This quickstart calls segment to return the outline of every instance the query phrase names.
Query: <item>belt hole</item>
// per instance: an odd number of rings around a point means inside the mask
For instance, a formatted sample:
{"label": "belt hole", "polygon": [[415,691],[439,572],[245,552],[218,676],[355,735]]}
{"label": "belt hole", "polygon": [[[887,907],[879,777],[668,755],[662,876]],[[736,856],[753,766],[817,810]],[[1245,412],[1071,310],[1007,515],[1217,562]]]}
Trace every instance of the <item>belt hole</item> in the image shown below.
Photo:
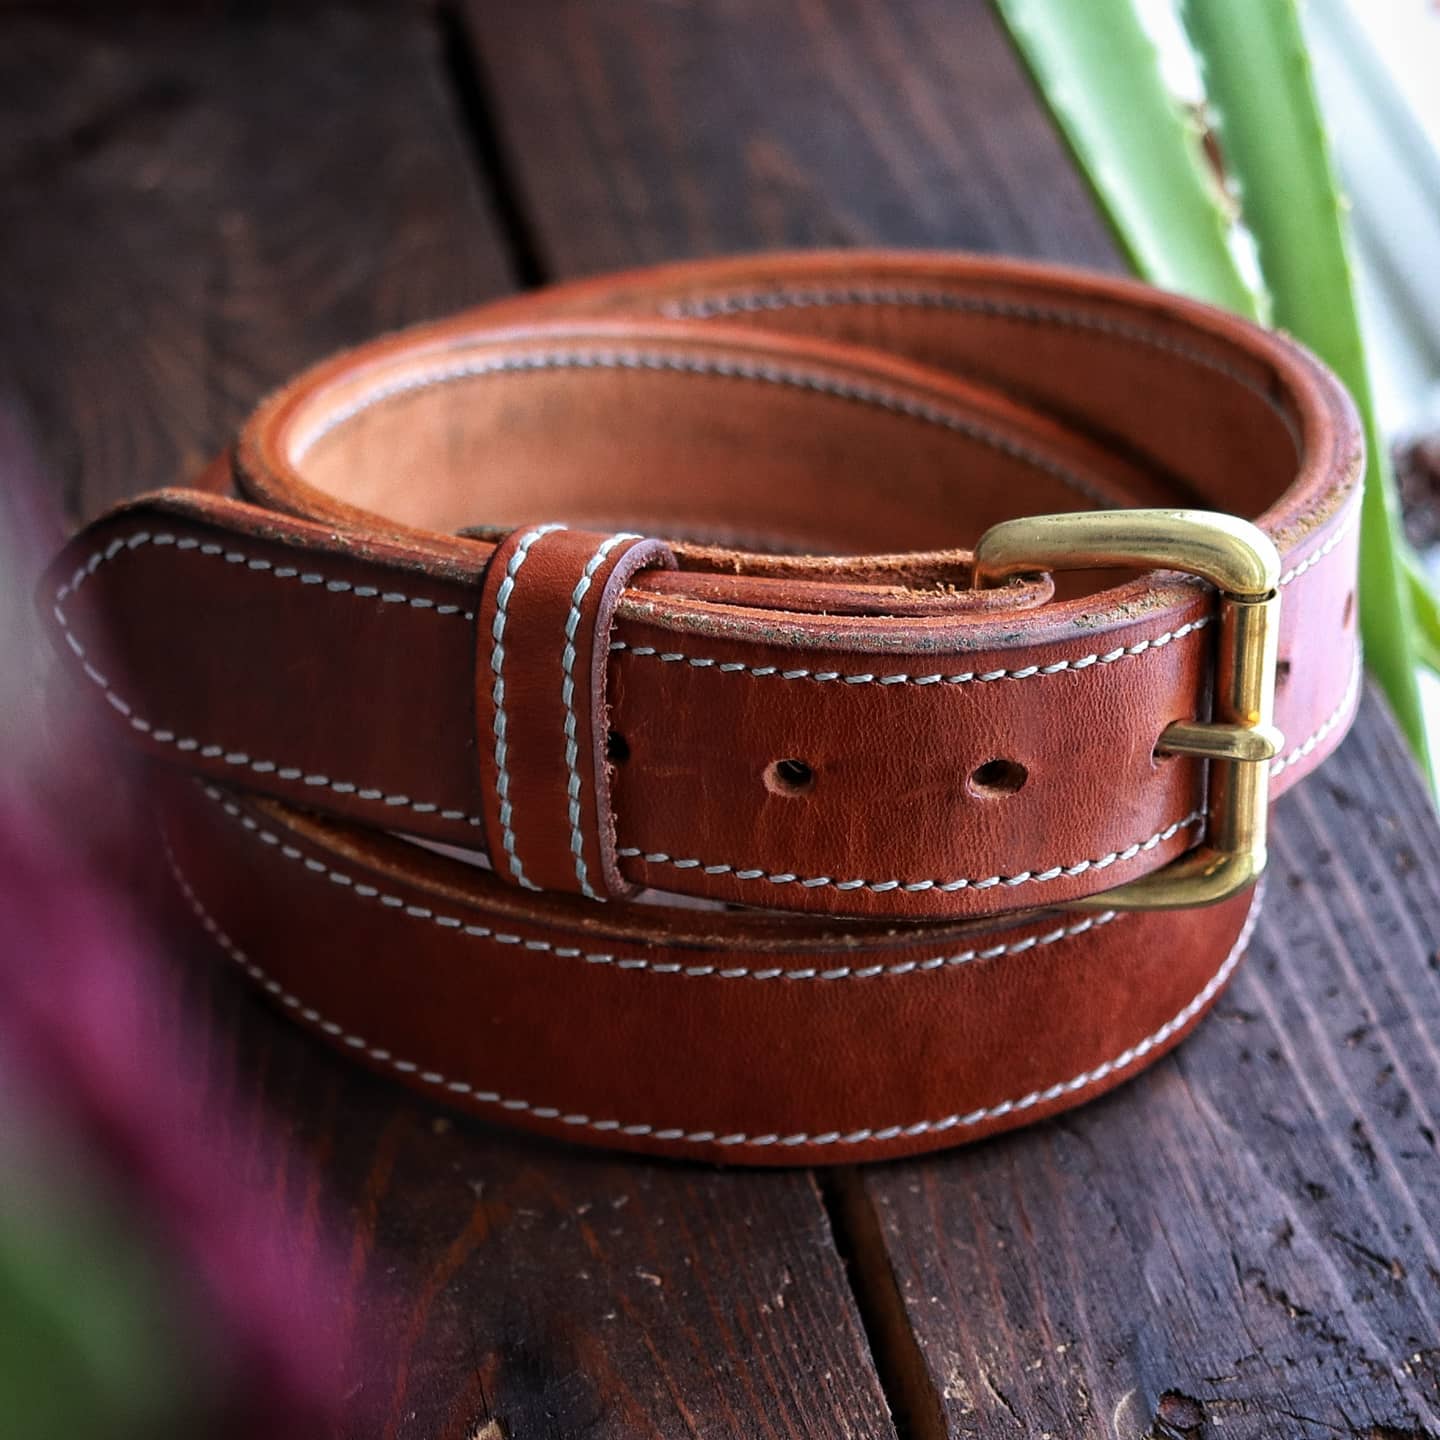
{"label": "belt hole", "polygon": [[1276,688],[1283,687],[1289,678],[1291,670],[1291,661],[1287,659],[1279,659],[1276,664],[1275,676]]}
{"label": "belt hole", "polygon": [[983,763],[974,770],[969,778],[969,788],[972,794],[981,798],[996,798],[1018,792],[1028,780],[1028,772],[1025,766],[1016,761],[996,758]]}
{"label": "belt hole", "polygon": [[623,735],[614,730],[610,730],[607,735],[606,748],[606,757],[609,762],[616,765],[624,764],[630,757],[630,748],[628,742]]}
{"label": "belt hole", "polygon": [[1353,619],[1355,600],[1355,594],[1352,590],[1346,595],[1342,616],[1342,628],[1349,628]]}
{"label": "belt hole", "polygon": [[771,763],[765,771],[764,780],[767,789],[774,794],[788,796],[805,794],[814,787],[814,774],[811,766],[805,761],[794,758],[784,758]]}

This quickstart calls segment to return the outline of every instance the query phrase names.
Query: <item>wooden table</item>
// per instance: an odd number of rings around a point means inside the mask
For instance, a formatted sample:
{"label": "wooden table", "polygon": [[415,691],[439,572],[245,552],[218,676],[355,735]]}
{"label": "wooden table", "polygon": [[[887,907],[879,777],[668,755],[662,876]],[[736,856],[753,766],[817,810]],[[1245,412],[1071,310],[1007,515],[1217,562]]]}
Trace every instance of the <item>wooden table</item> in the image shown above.
{"label": "wooden table", "polygon": [[[1340,756],[1278,809],[1269,902],[1247,964],[1209,1022],[1172,1059],[1079,1113],[939,1158],[859,1169],[748,1174],[566,1150],[456,1119],[342,1063],[263,1009],[192,933],[179,946],[205,982],[216,1093],[260,1098],[294,1143],[289,1165],[252,1174],[348,1256],[346,1312],[358,1345],[346,1434],[448,1440],[663,1436],[1437,1437],[1440,1418],[1440,832],[1383,705],[1372,695]],[[631,0],[158,6],[24,6],[0,9],[0,401],[74,515],[181,476],[209,455],[267,386],[340,343],[550,278],[670,257],[769,247],[883,242],[1012,251],[1121,269],[1116,250],[980,0]]]}

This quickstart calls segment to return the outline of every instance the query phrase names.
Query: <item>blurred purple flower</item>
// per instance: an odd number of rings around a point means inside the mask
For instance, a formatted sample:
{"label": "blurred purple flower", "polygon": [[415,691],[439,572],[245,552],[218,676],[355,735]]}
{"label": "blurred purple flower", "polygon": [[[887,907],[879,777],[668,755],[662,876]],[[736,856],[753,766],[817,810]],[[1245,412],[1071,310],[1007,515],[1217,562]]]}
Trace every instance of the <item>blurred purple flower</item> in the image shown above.
{"label": "blurred purple flower", "polygon": [[34,622],[33,589],[59,530],[45,516],[33,450],[0,392],[0,907],[0,1060],[7,1082],[0,1099],[22,1105],[22,1115],[0,1118],[0,1129],[43,1134],[62,1158],[67,1177],[78,1173],[122,1210],[169,1273],[178,1311],[175,1330],[192,1345],[206,1435],[251,1440],[313,1439],[331,1429],[338,1409],[341,1357],[330,1297],[338,1292],[328,1257],[305,1252],[275,1200],[247,1190],[238,1177],[254,1167],[253,1148],[242,1156],[226,1138],[237,1132],[182,1038],[190,1034],[173,971],[157,963],[154,931],[134,898],[150,882],[136,858],[155,849],[140,839],[137,795],[123,757],[74,717],[83,707],[44,701],[43,641]]}

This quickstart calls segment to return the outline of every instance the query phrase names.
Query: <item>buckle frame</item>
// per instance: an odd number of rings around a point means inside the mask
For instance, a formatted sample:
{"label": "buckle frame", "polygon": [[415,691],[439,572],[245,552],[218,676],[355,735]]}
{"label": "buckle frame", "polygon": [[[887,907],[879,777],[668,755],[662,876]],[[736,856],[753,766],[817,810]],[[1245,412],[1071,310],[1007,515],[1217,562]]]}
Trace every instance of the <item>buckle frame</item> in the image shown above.
{"label": "buckle frame", "polygon": [[1265,868],[1270,761],[1283,749],[1283,738],[1272,722],[1278,636],[1280,558],[1272,541],[1255,525],[1228,514],[1188,509],[1135,509],[1043,515],[1001,522],[984,533],[974,549],[974,585],[978,588],[1020,573],[1111,567],[1178,570],[1205,579],[1221,592],[1211,719],[1174,721],[1159,736],[1155,752],[1208,758],[1206,841],[1155,872],[1097,894],[1066,902],[1066,908],[1093,910],[1145,910],[1200,907],[1221,902],[1253,884]]}

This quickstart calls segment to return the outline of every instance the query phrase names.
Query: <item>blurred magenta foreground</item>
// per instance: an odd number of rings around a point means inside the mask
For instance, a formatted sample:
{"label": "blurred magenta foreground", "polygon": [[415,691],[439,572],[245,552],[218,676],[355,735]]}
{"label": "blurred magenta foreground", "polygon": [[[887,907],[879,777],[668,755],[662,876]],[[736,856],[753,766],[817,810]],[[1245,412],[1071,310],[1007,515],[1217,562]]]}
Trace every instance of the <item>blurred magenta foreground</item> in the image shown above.
{"label": "blurred magenta foreground", "polygon": [[199,1020],[185,1011],[175,974],[154,961],[152,904],[160,844],[120,758],[84,734],[60,696],[46,695],[48,662],[33,619],[35,586],[59,533],[42,510],[27,438],[0,396],[0,1248],[0,1429],[19,1440],[181,1435],[269,1440],[326,1434],[336,1413],[340,1366],[325,1260],[286,1226],[278,1200],[248,1191],[239,1177],[253,1172],[253,1140],[244,1156],[232,1153],[237,1133],[206,1086],[191,1040]]}

